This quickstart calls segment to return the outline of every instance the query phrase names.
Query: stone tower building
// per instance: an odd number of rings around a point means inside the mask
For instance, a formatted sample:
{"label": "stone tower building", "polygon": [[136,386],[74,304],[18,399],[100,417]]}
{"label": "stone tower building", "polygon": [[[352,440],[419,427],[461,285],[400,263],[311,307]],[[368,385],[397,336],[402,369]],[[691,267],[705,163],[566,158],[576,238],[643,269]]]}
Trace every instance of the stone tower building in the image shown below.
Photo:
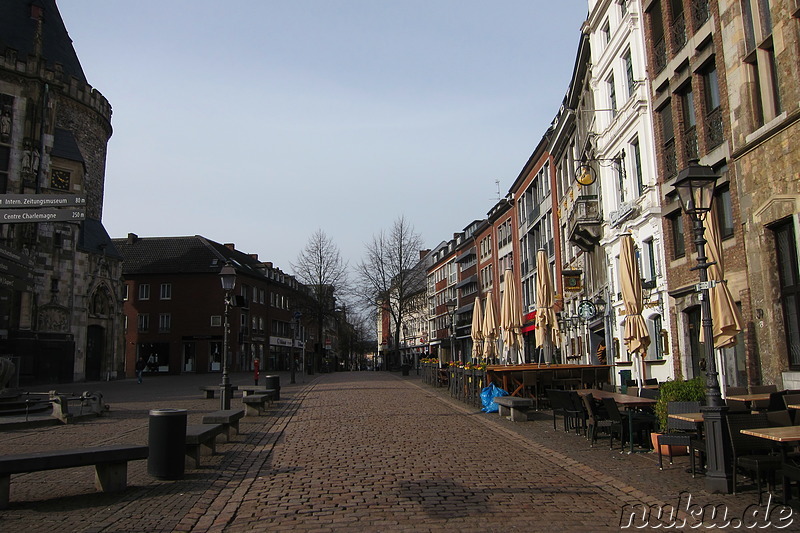
{"label": "stone tower building", "polygon": [[[0,6],[0,194],[0,354],[17,362],[20,384],[109,379],[124,374],[121,291],[121,260],[101,222],[107,143],[112,133],[110,105],[104,97],[88,84],[54,0],[2,0]],[[7,208],[13,198],[27,199],[35,207],[59,197],[72,207]]]}

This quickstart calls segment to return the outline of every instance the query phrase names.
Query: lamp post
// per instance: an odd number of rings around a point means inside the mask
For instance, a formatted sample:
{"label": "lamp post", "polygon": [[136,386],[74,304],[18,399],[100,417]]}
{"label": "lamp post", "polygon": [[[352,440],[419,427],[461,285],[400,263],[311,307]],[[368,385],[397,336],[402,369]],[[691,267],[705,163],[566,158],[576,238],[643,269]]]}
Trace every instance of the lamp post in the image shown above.
{"label": "lamp post", "polygon": [[711,208],[716,182],[718,177],[711,167],[699,165],[696,160],[692,160],[687,167],[679,172],[674,185],[684,212],[689,215],[692,221],[697,257],[697,266],[691,270],[699,270],[700,283],[696,287],[700,292],[703,337],[706,360],[706,406],[701,408],[704,418],[707,453],[706,489],[712,492],[730,493],[731,485],[730,459],[727,451],[728,447],[725,441],[727,430],[725,421],[728,408],[722,401],[713,344],[713,326],[709,296],[708,267],[714,263],[709,263],[705,252],[704,219]]}
{"label": "lamp post", "polygon": [[220,385],[221,409],[226,410],[230,409],[231,391],[230,383],[228,373],[228,342],[230,325],[229,322],[229,313],[231,305],[231,294],[235,286],[236,280],[236,271],[230,261],[227,261],[219,273],[222,287],[225,293],[224,306],[224,321],[223,344],[223,366],[222,381]]}
{"label": "lamp post", "polygon": [[451,357],[454,362],[456,359],[456,326],[455,319],[457,307],[457,301],[454,299],[448,301],[446,305],[451,319],[450,323],[451,337]]}

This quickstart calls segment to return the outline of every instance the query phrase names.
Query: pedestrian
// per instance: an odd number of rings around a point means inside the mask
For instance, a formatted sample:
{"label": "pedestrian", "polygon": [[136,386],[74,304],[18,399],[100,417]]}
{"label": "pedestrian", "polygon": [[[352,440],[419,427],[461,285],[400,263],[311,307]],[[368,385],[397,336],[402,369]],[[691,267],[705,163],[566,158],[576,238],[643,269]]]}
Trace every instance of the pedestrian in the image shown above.
{"label": "pedestrian", "polygon": [[144,356],[140,356],[135,366],[138,383],[141,384],[142,382],[143,373],[147,365],[146,361]]}

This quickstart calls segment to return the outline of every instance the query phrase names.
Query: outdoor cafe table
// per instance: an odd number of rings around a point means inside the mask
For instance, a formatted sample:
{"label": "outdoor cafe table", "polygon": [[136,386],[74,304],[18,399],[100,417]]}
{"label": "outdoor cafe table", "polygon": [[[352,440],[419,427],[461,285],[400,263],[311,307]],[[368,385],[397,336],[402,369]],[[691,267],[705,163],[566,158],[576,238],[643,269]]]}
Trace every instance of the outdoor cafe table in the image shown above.
{"label": "outdoor cafe table", "polygon": [[697,424],[702,424],[704,421],[704,415],[700,411],[695,413],[673,413],[668,415],[669,418],[671,418],[683,421],[690,422]]}
{"label": "outdoor cafe table", "polygon": [[729,395],[725,398],[728,400],[731,400],[744,402],[747,409],[751,409],[751,403],[754,401],[768,401],[770,398],[770,393],[757,393],[755,394]]}
{"label": "outdoor cafe table", "polygon": [[[788,445],[800,442],[800,426],[780,426],[778,427],[773,427],[746,429],[740,430],[743,434],[766,439],[781,443],[782,459],[784,464],[788,464]],[[788,478],[784,476],[782,481],[784,499],[785,504],[789,493],[789,487]]]}
{"label": "outdoor cafe table", "polygon": [[578,389],[578,394],[583,397],[589,394],[598,399],[609,398],[613,399],[617,404],[624,407],[630,411],[628,415],[629,435],[629,453],[634,453],[633,422],[633,410],[643,407],[652,406],[656,403],[655,399],[634,396],[595,389]]}
{"label": "outdoor cafe table", "polygon": [[487,383],[494,383],[513,396],[518,396],[522,394],[522,382],[518,379],[516,375],[522,376],[522,372],[550,371],[557,370],[565,370],[575,371],[578,378],[581,369],[594,369],[611,368],[607,365],[587,365],[565,364],[543,364],[531,363],[529,364],[507,365],[491,365],[486,368]]}

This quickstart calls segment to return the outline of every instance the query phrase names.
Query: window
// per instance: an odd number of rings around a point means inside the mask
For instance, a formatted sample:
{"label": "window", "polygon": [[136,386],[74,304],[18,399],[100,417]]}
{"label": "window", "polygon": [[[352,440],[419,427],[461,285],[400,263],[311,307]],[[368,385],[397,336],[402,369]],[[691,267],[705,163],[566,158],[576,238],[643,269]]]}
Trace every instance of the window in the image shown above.
{"label": "window", "polygon": [[656,255],[654,240],[651,238],[643,241],[642,274],[643,278],[648,281],[655,281],[657,276]]}
{"label": "window", "polygon": [[659,111],[659,118],[660,118],[663,147],[663,159],[664,173],[666,178],[673,176],[677,173],[677,161],[674,140],[674,133],[672,111],[670,102]]}
{"label": "window", "polygon": [[617,112],[617,102],[615,88],[615,83],[613,73],[607,80],[609,95],[609,103],[610,109],[612,113],[612,117],[615,117]]}
{"label": "window", "polygon": [[632,56],[629,48],[624,55],[623,59],[625,66],[625,79],[628,91],[628,96],[631,97],[633,96],[635,88],[635,81],[633,69]]}
{"label": "window", "polygon": [[671,0],[670,5],[672,13],[672,25],[671,23],[672,40],[675,52],[679,50],[685,45],[687,40],[685,19],[683,9],[683,0]]}
{"label": "window", "polygon": [[684,143],[686,154],[686,158],[689,160],[698,158],[698,150],[696,130],[696,115],[694,105],[694,96],[690,86],[681,94],[681,101],[682,113],[684,124]]}
{"label": "window", "polygon": [[637,192],[637,196],[641,196],[644,192],[643,176],[642,172],[641,155],[639,139],[636,137],[631,144],[633,173],[636,180]]}
{"label": "window", "polygon": [[210,318],[210,326],[213,327],[218,327],[222,326],[222,316],[220,315],[212,315]]}
{"label": "window", "polygon": [[171,283],[163,283],[160,287],[160,299],[163,300],[171,300],[171,291],[172,287]]}
{"label": "window", "polygon": [[171,314],[159,314],[159,332],[169,332],[171,327]]}
{"label": "window", "polygon": [[746,54],[744,61],[748,69],[748,78],[752,85],[751,103],[753,110],[754,126],[759,127],[774,118],[781,112],[774,48],[772,34],[772,23],[769,2],[765,0],[742,0],[742,18],[744,27]]}
{"label": "window", "polygon": [[703,75],[705,108],[706,118],[706,140],[708,149],[712,149],[722,143],[724,139],[723,120],[720,104],[720,97],[717,72],[713,64]]}
{"label": "window", "polygon": [[618,0],[618,3],[620,7],[620,19],[624,18],[627,14],[627,0]]}
{"label": "window", "polygon": [[733,218],[729,186],[726,185],[718,190],[715,194],[714,202],[715,206],[718,225],[721,240],[733,237],[734,233]]}
{"label": "window", "polygon": [[648,14],[650,23],[653,46],[653,51],[654,65],[656,73],[660,73],[667,65],[667,60],[666,43],[664,37],[664,29],[661,6],[661,2],[651,2],[653,7]]}
{"label": "window", "polygon": [[149,314],[138,314],[138,330],[141,332],[147,331],[149,328]]}
{"label": "window", "polygon": [[123,301],[127,301],[129,298],[129,285],[125,283],[122,287],[122,297]]}
{"label": "window", "polygon": [[775,239],[775,246],[776,260],[778,267],[778,278],[780,294],[780,302],[782,306],[788,359],[790,369],[795,370],[800,369],[800,270],[798,263],[797,239],[794,230],[794,219],[790,218],[773,228]]}
{"label": "window", "polygon": [[607,45],[610,41],[610,24],[608,20],[606,20],[601,28],[600,32],[602,39],[602,45]]}
{"label": "window", "polygon": [[149,300],[150,296],[150,285],[148,284],[140,284],[139,287],[139,300]]}
{"label": "window", "polygon": [[673,242],[673,259],[677,259],[685,256],[686,252],[685,245],[685,236],[684,232],[683,219],[680,212],[678,212],[668,217],[670,224],[670,229]]}

